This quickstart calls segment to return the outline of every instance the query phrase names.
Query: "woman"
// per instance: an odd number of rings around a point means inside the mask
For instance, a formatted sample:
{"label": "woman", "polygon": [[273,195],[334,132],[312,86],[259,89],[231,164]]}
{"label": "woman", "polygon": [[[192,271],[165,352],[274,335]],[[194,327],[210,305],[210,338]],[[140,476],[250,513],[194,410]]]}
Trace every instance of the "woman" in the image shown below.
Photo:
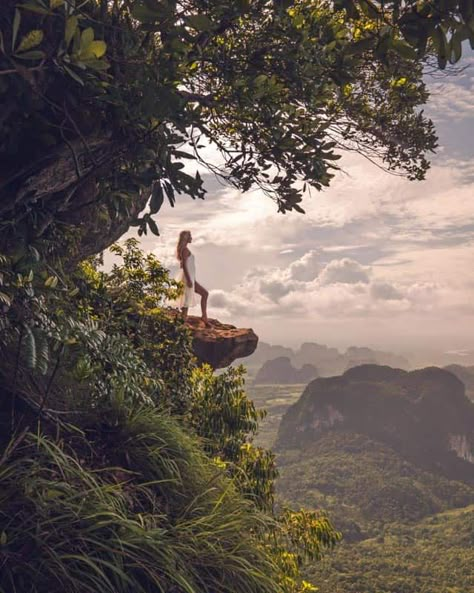
{"label": "woman", "polygon": [[201,303],[202,319],[205,325],[209,326],[207,314],[207,307],[208,291],[196,281],[196,272],[194,255],[190,251],[188,246],[192,241],[191,231],[185,230],[180,233],[176,252],[177,258],[180,264],[180,271],[177,280],[184,284],[184,291],[177,301],[177,305],[181,308],[184,319],[187,319],[188,308],[195,305],[195,292],[201,296]]}

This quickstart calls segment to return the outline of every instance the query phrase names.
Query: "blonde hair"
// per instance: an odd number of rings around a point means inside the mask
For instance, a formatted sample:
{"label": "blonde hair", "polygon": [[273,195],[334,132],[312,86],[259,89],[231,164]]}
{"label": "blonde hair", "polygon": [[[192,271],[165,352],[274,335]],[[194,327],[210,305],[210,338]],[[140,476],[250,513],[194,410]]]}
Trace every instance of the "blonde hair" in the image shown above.
{"label": "blonde hair", "polygon": [[191,233],[190,232],[189,230],[184,230],[180,232],[176,250],[176,255],[179,262],[182,263],[183,259],[183,253],[186,246]]}

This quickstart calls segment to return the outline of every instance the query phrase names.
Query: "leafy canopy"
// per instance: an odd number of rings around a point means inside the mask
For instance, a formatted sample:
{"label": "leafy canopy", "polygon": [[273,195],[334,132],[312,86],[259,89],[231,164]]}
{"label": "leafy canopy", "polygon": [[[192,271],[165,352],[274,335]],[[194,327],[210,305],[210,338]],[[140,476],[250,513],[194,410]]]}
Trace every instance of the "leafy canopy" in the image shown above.
{"label": "leafy canopy", "polygon": [[[183,163],[193,158],[241,190],[258,187],[275,200],[280,211],[299,210],[306,185],[320,189],[330,184],[342,149],[355,150],[393,170],[417,180],[423,177],[429,164],[425,155],[437,145],[431,123],[418,108],[428,99],[422,79],[423,64],[437,54],[440,66],[459,60],[462,40],[473,37],[472,2],[399,2],[286,0],[180,0],[89,0],[85,2],[34,0],[5,0],[0,17],[0,98],[5,108],[0,123],[0,188],[3,198],[2,242],[6,245],[14,233],[29,241],[61,222],[76,225],[87,220],[87,229],[96,231],[86,250],[89,255],[112,243],[134,221],[142,232],[159,232],[153,219],[166,197],[174,205],[176,194],[185,193],[196,199],[205,196],[201,176]],[[208,160],[204,149],[211,144],[220,153],[221,166]],[[137,216],[151,196],[148,213]]]}

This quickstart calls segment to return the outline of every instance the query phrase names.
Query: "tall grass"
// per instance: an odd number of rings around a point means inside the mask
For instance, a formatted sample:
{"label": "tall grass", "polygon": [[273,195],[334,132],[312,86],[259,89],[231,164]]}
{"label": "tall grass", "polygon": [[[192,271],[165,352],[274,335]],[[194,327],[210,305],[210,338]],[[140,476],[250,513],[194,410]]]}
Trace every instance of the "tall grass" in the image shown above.
{"label": "tall grass", "polygon": [[92,465],[87,455],[87,446],[75,447],[76,453],[65,443],[42,434],[27,435],[22,444],[4,456],[0,469],[0,593],[7,593],[228,593],[278,593],[278,569],[258,535],[268,527],[268,519],[237,494],[231,482],[223,478],[190,437],[170,418],[147,406],[132,412],[119,429],[93,448],[103,455],[102,469],[97,469],[97,456]]}

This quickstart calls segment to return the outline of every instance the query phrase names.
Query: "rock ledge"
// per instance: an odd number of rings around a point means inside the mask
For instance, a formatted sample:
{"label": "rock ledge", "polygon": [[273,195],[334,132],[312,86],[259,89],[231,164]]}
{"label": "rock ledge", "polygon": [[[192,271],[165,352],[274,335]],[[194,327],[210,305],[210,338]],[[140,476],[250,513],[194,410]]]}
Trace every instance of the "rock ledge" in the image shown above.
{"label": "rock ledge", "polygon": [[223,368],[231,364],[234,360],[251,355],[255,351],[258,341],[258,337],[251,328],[238,328],[232,325],[222,323],[214,319],[209,319],[210,327],[205,327],[200,317],[188,316],[187,323],[193,338],[193,350],[200,363],[209,363],[214,369]]}

